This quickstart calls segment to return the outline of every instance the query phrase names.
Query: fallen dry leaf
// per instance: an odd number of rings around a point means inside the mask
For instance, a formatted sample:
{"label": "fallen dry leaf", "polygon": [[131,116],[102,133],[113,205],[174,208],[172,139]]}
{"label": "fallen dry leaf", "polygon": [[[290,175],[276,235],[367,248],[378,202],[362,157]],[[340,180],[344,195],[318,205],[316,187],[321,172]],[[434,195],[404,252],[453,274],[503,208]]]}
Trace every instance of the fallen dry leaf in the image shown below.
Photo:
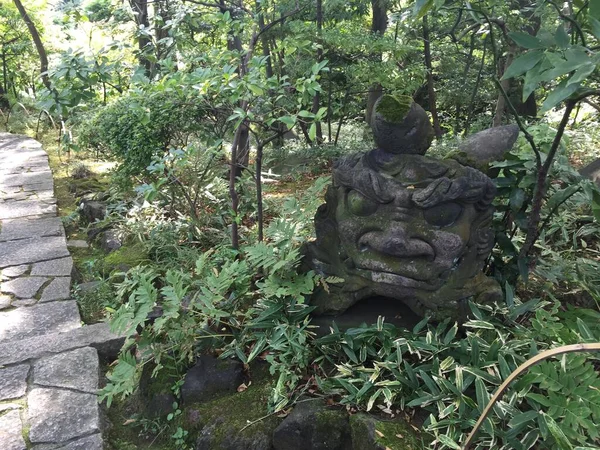
{"label": "fallen dry leaf", "polygon": [[378,436],[383,438],[384,437],[386,436],[381,432],[379,430],[375,430],[375,432]]}
{"label": "fallen dry leaf", "polygon": [[396,437],[400,439],[403,439],[403,435],[401,434],[396,434]]}
{"label": "fallen dry leaf", "polygon": [[243,383],[237,387],[237,392],[242,392],[248,389],[248,386],[244,383]]}
{"label": "fallen dry leaf", "polygon": [[125,426],[135,422],[137,421],[134,419],[130,419],[126,420],[123,424]]}

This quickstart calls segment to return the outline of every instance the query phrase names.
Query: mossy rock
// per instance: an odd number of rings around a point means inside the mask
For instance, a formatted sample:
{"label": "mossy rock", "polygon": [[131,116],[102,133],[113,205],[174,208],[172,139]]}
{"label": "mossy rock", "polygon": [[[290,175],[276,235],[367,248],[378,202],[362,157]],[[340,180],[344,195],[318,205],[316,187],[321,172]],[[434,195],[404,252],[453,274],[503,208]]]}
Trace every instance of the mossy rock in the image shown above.
{"label": "mossy rock", "polygon": [[104,271],[109,273],[116,270],[125,271],[142,263],[149,260],[148,252],[141,243],[136,243],[136,244],[124,246],[106,256],[103,260],[102,265]]}
{"label": "mossy rock", "polygon": [[350,417],[350,424],[352,440],[352,450],[417,450],[429,448],[425,444],[425,439],[421,436],[407,423],[401,419],[387,420],[380,419],[365,413],[359,413]]}
{"label": "mossy rock", "polygon": [[323,400],[318,399],[307,399],[297,404],[290,415],[278,426],[273,435],[273,447],[277,450],[345,450],[351,448],[351,440],[348,415],[345,409],[328,407]]}
{"label": "mossy rock", "polygon": [[266,380],[260,383],[250,385],[245,391],[229,395],[210,401],[191,405],[186,407],[184,413],[187,422],[184,427],[188,430],[191,436],[197,435],[195,450],[243,450],[247,449],[260,450],[271,450],[273,432],[282,420],[275,415],[268,415],[267,406],[273,385],[271,380]]}

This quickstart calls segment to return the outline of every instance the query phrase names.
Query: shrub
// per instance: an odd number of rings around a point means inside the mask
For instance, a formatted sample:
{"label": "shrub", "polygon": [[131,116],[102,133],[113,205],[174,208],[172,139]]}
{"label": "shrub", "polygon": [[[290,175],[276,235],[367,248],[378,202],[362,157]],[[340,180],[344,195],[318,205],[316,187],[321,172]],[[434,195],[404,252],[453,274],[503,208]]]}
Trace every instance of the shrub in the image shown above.
{"label": "shrub", "polygon": [[109,154],[120,162],[119,171],[129,176],[139,174],[144,171],[154,158],[166,154],[170,147],[184,147],[192,135],[200,133],[205,110],[199,99],[169,91],[161,91],[154,88],[143,91],[132,91],[101,109],[90,119],[82,123],[79,129],[79,143],[84,147]]}

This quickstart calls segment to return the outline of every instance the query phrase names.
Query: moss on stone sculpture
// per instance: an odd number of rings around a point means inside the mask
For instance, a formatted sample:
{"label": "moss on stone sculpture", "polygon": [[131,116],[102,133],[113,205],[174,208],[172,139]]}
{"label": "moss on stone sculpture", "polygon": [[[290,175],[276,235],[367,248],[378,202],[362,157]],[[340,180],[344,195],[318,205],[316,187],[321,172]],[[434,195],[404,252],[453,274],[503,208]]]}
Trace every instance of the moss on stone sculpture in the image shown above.
{"label": "moss on stone sculpture", "polygon": [[382,97],[376,106],[376,112],[382,116],[386,121],[394,123],[400,123],[405,119],[409,112],[414,101],[411,97],[402,95],[397,96],[388,94]]}

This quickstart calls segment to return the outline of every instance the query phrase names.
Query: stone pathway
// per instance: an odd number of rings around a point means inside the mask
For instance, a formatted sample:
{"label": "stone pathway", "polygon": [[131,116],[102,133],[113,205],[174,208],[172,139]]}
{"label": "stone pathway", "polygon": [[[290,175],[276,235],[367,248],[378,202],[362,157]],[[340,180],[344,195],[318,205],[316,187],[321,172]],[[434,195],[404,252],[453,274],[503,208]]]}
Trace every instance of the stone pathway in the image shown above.
{"label": "stone pathway", "polygon": [[100,411],[96,395],[99,378],[99,353],[106,357],[114,355],[120,345],[120,340],[111,334],[105,324],[82,326],[77,304],[70,298],[71,276],[73,261],[67,248],[64,229],[58,216],[52,176],[46,153],[38,142],[27,137],[0,133],[0,450],[102,450]]}

